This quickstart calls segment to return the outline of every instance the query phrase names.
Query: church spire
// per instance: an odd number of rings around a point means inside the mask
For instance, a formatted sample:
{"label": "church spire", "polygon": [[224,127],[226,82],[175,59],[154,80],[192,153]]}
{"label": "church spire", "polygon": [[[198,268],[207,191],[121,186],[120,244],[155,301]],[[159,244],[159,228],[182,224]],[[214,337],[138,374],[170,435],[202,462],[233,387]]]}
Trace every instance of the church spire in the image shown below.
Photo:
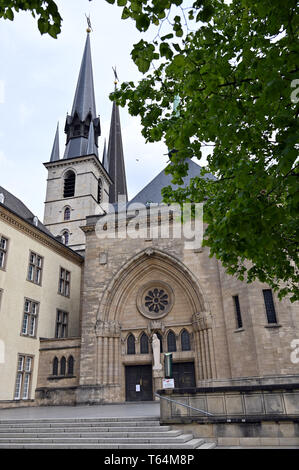
{"label": "church spire", "polygon": [[88,31],[81,66],[71,113],[66,119],[65,132],[67,135],[67,143],[64,155],[64,159],[87,155],[88,139],[90,133],[91,123],[93,124],[94,142],[96,148],[98,143],[98,138],[101,134],[100,121],[96,114],[95,96],[94,89],[93,74],[90,41],[90,29]]}
{"label": "church spire", "polygon": [[90,126],[89,131],[88,142],[86,154],[88,155],[93,154],[97,156],[98,156],[98,152],[97,148],[95,144],[94,133],[94,128],[92,120]]}
{"label": "church spire", "polygon": [[112,114],[108,147],[107,156],[106,160],[108,163],[109,176],[110,175],[114,183],[110,186],[109,193],[109,203],[117,203],[119,195],[125,195],[127,201],[127,188],[125,168],[120,121],[119,109],[116,103],[113,102]]}
{"label": "church spire", "polygon": [[53,145],[53,146],[51,154],[50,162],[58,161],[60,159],[59,142],[59,124],[58,122]]}
{"label": "church spire", "polygon": [[109,168],[108,167],[107,152],[106,139],[105,137],[104,144],[103,155],[102,160],[102,164],[105,170],[108,172]]}

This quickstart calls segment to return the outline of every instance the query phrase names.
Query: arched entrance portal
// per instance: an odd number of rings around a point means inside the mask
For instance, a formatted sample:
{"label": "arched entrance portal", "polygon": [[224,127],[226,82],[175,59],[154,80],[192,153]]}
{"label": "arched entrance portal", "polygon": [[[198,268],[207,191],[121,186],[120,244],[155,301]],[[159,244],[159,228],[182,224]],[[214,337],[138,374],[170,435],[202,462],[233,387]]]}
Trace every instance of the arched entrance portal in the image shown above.
{"label": "arched entrance portal", "polygon": [[[201,378],[202,362],[210,361],[213,354],[210,342],[200,344],[194,318],[206,310],[203,296],[195,278],[185,265],[175,258],[159,250],[150,249],[141,252],[124,265],[115,277],[101,300],[98,311],[96,332],[97,336],[97,380],[99,385],[103,385],[109,396],[109,401],[135,401],[152,400],[157,389],[161,389],[164,375],[164,352],[172,351],[174,367],[179,387],[185,382],[185,386],[194,386]],[[158,335],[160,342],[160,365],[154,367],[152,349],[152,339],[154,332]]]}

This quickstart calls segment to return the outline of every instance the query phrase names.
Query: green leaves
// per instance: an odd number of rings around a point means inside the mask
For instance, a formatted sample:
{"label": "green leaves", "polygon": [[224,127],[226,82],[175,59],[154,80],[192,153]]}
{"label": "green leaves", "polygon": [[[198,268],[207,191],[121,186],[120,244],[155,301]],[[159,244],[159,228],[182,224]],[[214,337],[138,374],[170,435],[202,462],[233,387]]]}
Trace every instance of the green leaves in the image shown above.
{"label": "green leaves", "polygon": [[38,27],[41,34],[47,33],[55,39],[60,32],[62,20],[56,4],[53,0],[33,0],[29,1],[21,0],[0,0],[0,18],[12,20],[14,19],[14,9],[17,13],[21,10],[26,11],[30,11],[34,17],[38,16]]}
{"label": "green leaves", "polygon": [[[233,0],[229,3],[218,0],[195,0],[187,15],[187,2],[176,0],[127,0],[122,17],[132,18],[139,30],[144,31],[151,25],[158,25],[157,35],[152,43],[141,40],[132,50],[132,57],[138,68],[147,75],[137,84],[123,85],[117,97],[119,103],[128,105],[130,113],[141,117],[142,133],[148,141],[164,140],[168,148],[173,150],[170,154],[170,163],[166,171],[172,175],[174,183],[181,183],[188,170],[186,158],[197,157],[200,164],[203,149],[209,149],[208,163],[202,172],[202,178],[194,178],[188,187],[174,190],[169,186],[163,190],[164,201],[182,203],[186,201],[204,202],[204,220],[207,225],[204,244],[210,248],[211,255],[218,258],[228,273],[248,282],[258,279],[268,284],[282,296],[289,294],[292,301],[299,299],[298,244],[299,209],[298,182],[299,102],[290,97],[298,95],[292,84],[299,77],[298,21],[295,1],[263,0]],[[181,100],[175,111],[172,106],[177,95]],[[210,178],[213,173],[218,179]]]}
{"label": "green leaves", "polygon": [[142,39],[139,43],[135,44],[133,49],[131,53],[132,58],[140,71],[140,72],[144,73],[148,71],[150,65],[153,60],[158,58],[159,56],[155,51],[155,47],[151,44],[143,40]]}

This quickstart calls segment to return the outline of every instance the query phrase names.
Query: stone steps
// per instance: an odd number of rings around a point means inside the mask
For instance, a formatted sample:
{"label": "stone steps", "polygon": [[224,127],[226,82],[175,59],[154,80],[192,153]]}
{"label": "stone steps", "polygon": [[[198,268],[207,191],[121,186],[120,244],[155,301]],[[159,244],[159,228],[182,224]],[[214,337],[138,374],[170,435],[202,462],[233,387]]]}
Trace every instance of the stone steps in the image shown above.
{"label": "stone steps", "polygon": [[180,436],[180,431],[170,430],[172,431],[152,432],[120,432],[116,431],[100,432],[68,432],[34,433],[28,433],[26,430],[21,433],[14,433],[10,432],[6,433],[0,433],[0,442],[6,442],[8,438],[9,440],[24,439],[45,439],[49,438],[53,439],[58,438],[64,438],[64,434],[69,438],[90,438],[95,439],[110,437],[114,439],[117,438],[125,438],[129,437],[136,438],[151,438],[149,437],[164,438],[166,434],[168,438],[169,437],[175,437]]}
{"label": "stone steps", "polygon": [[0,449],[93,449],[195,449],[199,448],[208,449],[215,447],[215,443],[206,443],[204,439],[194,438],[192,434],[172,429],[168,426],[160,426],[158,417],[136,418],[81,418],[20,420],[0,420]]}
{"label": "stone steps", "polygon": [[[139,430],[145,427],[144,423],[126,423],[107,422],[103,423],[99,423],[87,424],[83,423],[81,424],[77,423],[71,424],[69,423],[64,426],[62,423],[52,423],[46,424],[42,423],[40,426],[38,423],[26,425],[26,429],[45,429],[49,430],[56,429],[65,429],[67,430],[75,428],[84,429],[110,429],[122,427],[124,429],[130,428]],[[15,425],[10,425],[9,423],[4,426],[0,426],[0,432],[7,431],[7,426],[14,430],[23,429],[24,425],[19,424]],[[159,421],[155,423],[149,423],[149,425],[146,424],[146,429],[151,428],[149,429],[160,427]]]}

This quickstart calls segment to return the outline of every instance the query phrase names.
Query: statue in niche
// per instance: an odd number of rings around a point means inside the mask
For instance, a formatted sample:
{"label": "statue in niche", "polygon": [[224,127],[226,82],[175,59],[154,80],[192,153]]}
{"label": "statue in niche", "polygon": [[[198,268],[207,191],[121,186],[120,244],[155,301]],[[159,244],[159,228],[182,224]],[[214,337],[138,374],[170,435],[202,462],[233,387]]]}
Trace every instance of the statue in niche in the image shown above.
{"label": "statue in niche", "polygon": [[153,355],[154,361],[153,370],[160,370],[162,369],[162,365],[160,359],[160,341],[156,334],[157,333],[154,333],[152,339],[152,345]]}

